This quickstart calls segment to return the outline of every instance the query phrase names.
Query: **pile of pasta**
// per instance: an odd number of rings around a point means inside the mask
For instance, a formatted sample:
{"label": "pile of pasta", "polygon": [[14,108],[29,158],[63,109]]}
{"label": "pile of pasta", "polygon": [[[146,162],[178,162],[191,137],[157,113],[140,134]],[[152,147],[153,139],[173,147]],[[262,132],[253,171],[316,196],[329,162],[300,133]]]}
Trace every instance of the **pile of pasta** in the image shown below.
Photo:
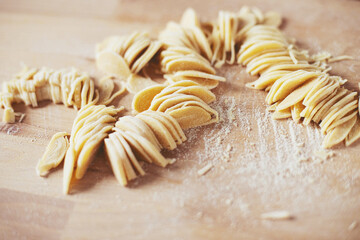
{"label": "pile of pasta", "polygon": [[[1,95],[1,106],[5,108],[5,118],[9,121],[13,121],[11,103],[20,101],[37,106],[37,101],[47,99],[80,109],[74,122],[71,134],[61,132],[54,135],[37,167],[37,171],[40,176],[46,175],[49,170],[59,165],[64,159],[64,194],[68,193],[73,178],[82,179],[97,149],[103,145],[115,177],[121,185],[126,186],[132,180],[145,174],[142,162],[152,163],[164,167],[173,162],[161,155],[163,149],[172,150],[187,140],[183,130],[219,122],[218,112],[211,107],[217,97],[211,92],[220,82],[227,81],[224,77],[216,75],[216,69],[226,64],[243,64],[250,75],[259,76],[256,81],[246,84],[249,88],[267,91],[266,101],[274,119],[291,118],[306,125],[312,122],[319,124],[324,137],[323,147],[328,148],[343,141],[347,146],[360,138],[359,99],[358,93],[343,88],[347,80],[329,74],[331,67],[327,64],[332,61],[346,59],[347,57],[333,58],[328,52],[311,55],[306,51],[297,48],[294,40],[287,38],[279,29],[281,18],[276,12],[268,12],[264,14],[257,8],[242,7],[238,12],[220,11],[216,20],[211,22],[201,22],[193,9],[186,10],[179,22],[170,21],[159,35],[158,40],[150,38],[148,33],[137,32],[124,36],[115,36],[107,38],[96,46],[96,66],[107,75],[100,82],[97,90],[88,75],[75,71],[27,70],[17,76],[14,81],[5,84],[5,90]],[[123,107],[106,106],[117,96],[124,92],[124,87],[114,93],[114,79],[119,79],[126,83],[126,89],[135,95],[131,105],[136,116],[116,117]],[[153,81],[146,70],[158,66],[164,78],[163,82]]]}

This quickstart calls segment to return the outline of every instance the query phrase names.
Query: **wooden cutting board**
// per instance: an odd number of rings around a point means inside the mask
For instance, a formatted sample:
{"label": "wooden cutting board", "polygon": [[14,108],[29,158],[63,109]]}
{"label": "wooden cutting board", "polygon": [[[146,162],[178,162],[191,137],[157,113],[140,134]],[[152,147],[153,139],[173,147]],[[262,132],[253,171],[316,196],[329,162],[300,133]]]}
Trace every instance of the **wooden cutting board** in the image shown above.
{"label": "wooden cutting board", "polygon": [[[101,151],[83,179],[74,184],[71,195],[62,195],[62,167],[57,169],[45,179],[36,176],[35,167],[52,135],[59,131],[71,131],[72,122],[76,114],[75,110],[47,102],[34,109],[16,105],[16,111],[25,111],[26,117],[22,123],[10,124],[0,123],[0,239],[241,239],[360,239],[360,225],[349,231],[348,227],[355,221],[360,223],[360,142],[348,148],[341,145],[332,150],[334,157],[321,162],[317,157],[323,137],[316,126],[302,126],[289,120],[273,121],[264,104],[265,93],[246,89],[244,84],[252,80],[241,66],[225,66],[217,72],[229,80],[215,90],[218,99],[214,106],[220,112],[222,119],[220,123],[187,131],[188,141],[175,151],[163,153],[168,157],[176,158],[176,163],[165,169],[146,165],[147,175],[135,181],[127,188],[120,187]],[[360,1],[325,1],[321,0],[291,1],[244,1],[227,0],[209,1],[168,1],[162,0],[92,1],[0,0],[0,82],[6,81],[21,68],[21,63],[36,67],[47,66],[52,68],[75,67],[88,72],[95,78],[101,77],[94,64],[94,45],[109,35],[123,34],[138,30],[149,30],[154,37],[170,19],[177,21],[186,7],[193,7],[203,19],[215,19],[219,10],[237,11],[243,5],[256,6],[265,11],[272,10],[280,12],[285,19],[282,29],[290,36],[297,39],[300,46],[313,52],[325,50],[337,55],[352,55],[356,60],[334,63],[332,72],[350,80],[346,86],[356,91],[360,75]],[[260,214],[284,209],[293,215],[295,219],[284,221],[261,220]],[[215,165],[206,175],[198,176],[197,171],[209,163]],[[117,103],[128,107],[133,95],[128,94]],[[300,162],[301,157],[312,158],[309,162]],[[231,149],[227,162],[226,150],[229,145]]]}

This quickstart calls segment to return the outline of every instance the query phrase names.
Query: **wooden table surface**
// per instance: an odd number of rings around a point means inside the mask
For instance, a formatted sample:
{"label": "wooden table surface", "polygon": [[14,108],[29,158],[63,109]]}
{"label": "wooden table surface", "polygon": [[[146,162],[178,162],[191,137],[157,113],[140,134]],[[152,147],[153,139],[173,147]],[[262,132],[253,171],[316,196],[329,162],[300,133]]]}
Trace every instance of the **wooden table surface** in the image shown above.
{"label": "wooden table surface", "polygon": [[[121,187],[115,179],[102,151],[98,152],[96,159],[83,179],[74,184],[71,195],[62,195],[62,167],[58,168],[46,178],[36,176],[35,167],[52,135],[59,131],[71,131],[72,122],[76,114],[75,110],[47,102],[41,103],[39,108],[26,108],[20,104],[15,106],[17,111],[25,111],[26,117],[22,123],[10,124],[0,123],[0,239],[360,239],[360,226],[348,229],[355,220],[360,225],[360,142],[350,147],[338,146],[333,149],[335,156],[322,162],[314,157],[321,148],[322,136],[316,126],[302,126],[289,120],[273,121],[264,104],[265,93],[246,89],[244,85],[251,80],[243,68],[237,65],[224,67],[217,72],[229,80],[214,90],[219,99],[213,106],[220,112],[223,122],[187,131],[188,141],[174,151],[163,153],[168,157],[177,158],[176,164],[164,169],[146,165],[147,175],[135,181],[127,188]],[[154,37],[169,20],[178,20],[187,7],[193,7],[203,19],[215,19],[219,10],[237,11],[243,5],[256,6],[263,10],[273,10],[283,14],[285,20],[282,28],[288,35],[297,39],[300,46],[313,52],[326,50],[335,55],[352,55],[356,60],[334,63],[332,73],[348,79],[347,87],[356,90],[360,75],[360,1],[311,0],[301,1],[222,0],[214,1],[174,1],[154,0],[92,1],[0,0],[0,82],[6,81],[21,69],[21,62],[33,67],[47,66],[53,68],[74,67],[89,72],[95,79],[103,76],[94,65],[94,45],[109,35],[123,34],[138,30],[148,30]],[[260,214],[284,209],[293,215],[295,219],[284,221],[261,220]],[[215,167],[205,175],[198,176],[197,171],[211,162]],[[133,95],[128,94],[117,103],[128,108]],[[225,150],[229,144],[231,148],[230,161],[226,162]],[[309,162],[299,162],[299,157],[313,157]]]}

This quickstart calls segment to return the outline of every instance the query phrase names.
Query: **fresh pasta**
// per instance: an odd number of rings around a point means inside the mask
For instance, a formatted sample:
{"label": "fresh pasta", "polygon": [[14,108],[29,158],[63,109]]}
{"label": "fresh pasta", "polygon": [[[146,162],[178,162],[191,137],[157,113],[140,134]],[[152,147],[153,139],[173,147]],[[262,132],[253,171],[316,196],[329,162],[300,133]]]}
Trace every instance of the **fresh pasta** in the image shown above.
{"label": "fresh pasta", "polygon": [[125,116],[118,119],[112,132],[105,140],[105,148],[114,174],[120,184],[126,186],[128,182],[134,179],[138,176],[143,176],[145,172],[141,166],[139,159],[149,163],[153,163],[159,166],[164,167],[171,162],[163,157],[160,151],[164,148],[171,150],[186,140],[184,133],[176,120],[167,114],[148,110],[134,117],[130,116]]}
{"label": "fresh pasta", "polygon": [[[193,9],[187,9],[179,22],[169,22],[156,40],[151,39],[147,33],[137,32],[124,36],[115,36],[107,38],[96,46],[96,66],[108,75],[100,80],[98,89],[88,75],[74,70],[24,69],[13,81],[5,83],[0,98],[0,106],[5,108],[4,121],[14,123],[16,114],[10,105],[14,102],[21,102],[36,107],[39,101],[47,99],[80,109],[74,122],[71,134],[61,132],[54,135],[36,169],[39,176],[45,176],[50,169],[57,167],[64,159],[64,194],[69,193],[71,178],[82,179],[96,151],[103,143],[113,172],[120,185],[126,186],[132,180],[145,174],[141,160],[164,167],[172,162],[161,154],[162,149],[173,150],[187,140],[183,130],[219,122],[218,112],[210,106],[217,97],[210,91],[226,78],[216,75],[216,69],[226,64],[240,64],[245,66],[248,73],[260,78],[245,85],[249,88],[266,91],[267,95],[265,101],[273,119],[284,119],[289,118],[307,125],[313,122],[318,124],[324,137],[323,148],[329,148],[341,142],[348,146],[360,138],[359,96],[357,92],[347,90],[344,86],[347,80],[329,73],[331,69],[328,63],[352,58],[348,56],[333,57],[327,52],[310,55],[307,51],[297,48],[294,40],[287,37],[280,31],[281,19],[280,15],[274,12],[263,13],[257,8],[242,7],[239,12],[220,11],[216,20],[211,22],[202,22]],[[124,108],[105,107],[126,90],[123,83],[115,93],[115,77],[126,81],[126,89],[135,95],[131,103],[136,116],[115,117]],[[153,81],[146,72],[150,63],[158,67],[165,80],[161,83]]]}
{"label": "fresh pasta", "polygon": [[2,91],[0,94],[0,107],[4,108],[3,121],[9,123],[14,123],[16,114],[11,103],[18,103],[22,102],[33,107],[37,107],[40,101],[49,100],[56,104],[61,103],[68,107],[73,107],[78,109],[92,102],[97,102],[100,104],[108,104],[116,97],[120,95],[124,92],[125,88],[121,85],[118,91],[114,92],[115,87],[112,79],[104,79],[100,81],[99,88],[96,88],[94,81],[85,73],[80,72],[76,69],[68,70],[58,70],[58,71],[43,67],[42,69],[24,67],[21,72],[16,75],[13,80],[3,83]]}
{"label": "fresh pasta", "polygon": [[343,85],[347,81],[337,76],[331,76],[328,72],[331,68],[324,62],[331,57],[325,54],[311,56],[305,51],[301,51],[295,48],[276,27],[259,24],[249,29],[244,35],[244,39],[238,54],[238,63],[244,64],[248,73],[252,75],[260,75],[259,79],[246,85],[250,88],[261,89],[267,91],[266,103],[272,105],[269,110],[274,112],[272,116],[275,119],[291,118],[298,123],[303,118],[303,123],[307,125],[312,121],[319,124],[321,131],[325,136],[323,144],[323,148],[329,148],[343,141],[347,146],[360,137],[359,133],[353,134],[348,138],[353,129],[357,131],[357,122],[359,121],[358,94],[345,89]]}
{"label": "fresh pasta", "polygon": [[211,60],[213,57],[211,46],[206,33],[202,31],[203,27],[196,14],[193,9],[187,9],[181,19],[180,23],[169,22],[164,30],[159,35],[159,40],[164,43],[165,48],[161,53],[161,71],[166,74],[164,76],[170,84],[182,80],[192,80],[210,89],[214,88],[218,85],[219,81],[225,81],[225,78],[215,75],[216,71],[211,65]]}
{"label": "fresh pasta", "polygon": [[138,112],[142,112],[147,109],[160,112],[164,112],[175,118],[179,123],[182,129],[186,129],[209,124],[218,121],[218,113],[207,104],[217,100],[214,94],[206,88],[191,80],[184,80],[182,81],[176,82],[167,86],[156,86],[145,89],[134,96],[133,103],[133,109]]}
{"label": "fresh pasta", "polygon": [[129,92],[135,93],[144,88],[150,84],[155,84],[157,83],[148,78],[143,76],[141,72],[144,68],[162,47],[162,42],[155,40],[151,40],[147,32],[134,32],[133,34],[122,36],[114,36],[106,38],[103,42],[99,43],[96,48],[96,63],[98,68],[107,74],[116,76],[127,81],[127,88]]}
{"label": "fresh pasta", "polygon": [[69,142],[68,138],[69,134],[65,132],[59,132],[55,134],[54,134],[51,139],[42,158],[40,159],[36,168],[36,171],[39,176],[44,176],[48,174],[49,170],[58,166],[63,160],[65,156],[67,150],[69,146]]}
{"label": "fresh pasta", "polygon": [[88,104],[79,111],[74,121],[70,138],[70,143],[65,156],[64,165],[63,192],[66,194],[69,192],[71,180],[74,176],[77,179],[81,179],[84,175],[95,153],[114,126],[116,121],[116,115],[125,108],[122,107],[117,109],[113,107],[107,107],[104,105],[100,105]]}
{"label": "fresh pasta", "polygon": [[13,102],[17,103],[22,102],[33,107],[37,107],[39,102],[45,100],[51,100],[55,103],[62,103],[67,107],[72,106],[76,108],[80,108],[91,102],[98,97],[98,93],[93,82],[87,74],[78,71],[74,69],[70,70],[63,70],[57,71],[46,68],[42,68],[40,69],[24,67],[21,72],[16,75],[13,80],[3,83],[2,91],[0,94],[0,106],[6,110],[4,110],[3,121],[9,123],[15,122],[15,114],[12,105]]}

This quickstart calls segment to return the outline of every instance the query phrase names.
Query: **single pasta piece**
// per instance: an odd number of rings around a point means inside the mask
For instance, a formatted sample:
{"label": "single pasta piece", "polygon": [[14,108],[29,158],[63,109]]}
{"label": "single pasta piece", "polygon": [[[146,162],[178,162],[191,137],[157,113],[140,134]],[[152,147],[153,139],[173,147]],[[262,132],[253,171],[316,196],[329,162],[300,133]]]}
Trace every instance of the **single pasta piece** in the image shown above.
{"label": "single pasta piece", "polygon": [[15,114],[11,104],[14,102],[17,103],[22,102],[33,107],[37,107],[39,102],[45,100],[51,100],[55,103],[62,103],[67,107],[72,106],[75,108],[80,108],[93,101],[98,98],[98,92],[95,88],[94,82],[86,73],[82,73],[74,69],[70,70],[61,70],[57,71],[46,68],[42,68],[40,69],[24,67],[22,71],[15,76],[11,81],[3,83],[2,91],[0,94],[0,107],[5,108],[3,119],[4,122],[12,123],[15,122]]}
{"label": "single pasta piece", "polygon": [[161,92],[162,90],[166,88],[166,86],[164,85],[154,85],[156,86],[151,86],[142,90],[135,95],[132,101],[132,107],[135,111],[140,112],[144,111],[150,108],[151,102],[155,96]]}
{"label": "single pasta piece", "polygon": [[119,85],[120,85],[118,90],[114,92],[115,87],[115,83],[114,82],[115,78],[111,76],[108,76],[101,79],[99,85],[99,99],[97,103],[99,104],[106,105],[110,104],[115,98],[121,95],[125,92],[126,89],[124,85],[120,81]]}
{"label": "single pasta piece", "polygon": [[358,115],[356,122],[353,127],[350,131],[349,133],[346,137],[345,142],[346,146],[348,146],[350,145],[358,139],[360,138],[360,120]]}
{"label": "single pasta piece", "polygon": [[49,143],[44,154],[41,159],[40,159],[36,168],[36,171],[38,175],[42,177],[47,175],[50,169],[57,167],[63,160],[65,156],[67,150],[69,146],[69,142],[68,138],[69,134],[65,132],[57,132],[59,133],[54,134]]}
{"label": "single pasta piece", "polygon": [[219,82],[224,82],[227,80],[223,77],[212,74],[205,73],[200,71],[188,70],[184,70],[186,71],[178,71],[172,74],[165,74],[164,76],[170,84],[172,84],[176,82],[186,80],[190,80],[210,89],[212,89],[218,86]]}
{"label": "single pasta piece", "polygon": [[199,71],[210,74],[215,74],[215,70],[207,60],[199,54],[195,52],[190,50],[189,52],[181,51],[177,48],[170,47],[165,50],[161,52],[161,61],[162,71],[165,73],[173,73],[179,71],[190,70]]}
{"label": "single pasta piece", "polygon": [[73,124],[70,140],[70,144],[65,157],[64,166],[63,191],[66,195],[69,192],[71,180],[74,176],[77,179],[81,179],[84,175],[95,153],[100,146],[103,140],[108,136],[115,124],[116,119],[115,116],[125,108],[122,107],[117,109],[113,107],[107,107],[104,105],[95,105],[92,103],[83,107],[78,113]]}

